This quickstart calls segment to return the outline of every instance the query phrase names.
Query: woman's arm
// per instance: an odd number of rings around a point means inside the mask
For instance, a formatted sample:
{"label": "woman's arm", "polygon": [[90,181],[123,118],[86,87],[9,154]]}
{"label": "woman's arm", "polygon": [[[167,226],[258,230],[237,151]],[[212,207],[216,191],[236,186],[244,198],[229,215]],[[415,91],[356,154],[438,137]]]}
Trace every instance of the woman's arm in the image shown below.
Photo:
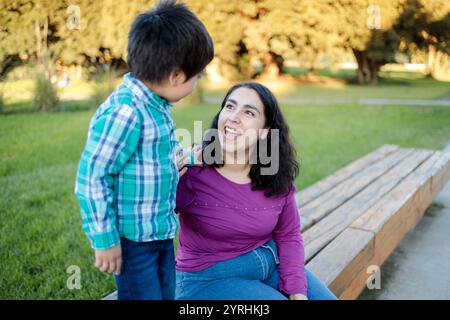
{"label": "woman's arm", "polygon": [[184,213],[186,208],[194,201],[195,197],[195,191],[191,183],[190,179],[191,171],[195,168],[185,168],[186,172],[181,176],[180,176],[177,188],[176,199],[176,203],[175,212],[179,214]]}
{"label": "woman's arm", "polygon": [[306,297],[307,291],[307,283],[306,274],[304,268],[304,248],[303,239],[300,230],[300,219],[295,200],[295,186],[292,186],[291,190],[286,198],[286,202],[279,216],[278,222],[273,232],[274,241],[276,242],[280,261],[279,268],[280,279],[279,284],[279,289],[284,292],[291,295],[292,298],[297,297],[299,298],[298,293]]}

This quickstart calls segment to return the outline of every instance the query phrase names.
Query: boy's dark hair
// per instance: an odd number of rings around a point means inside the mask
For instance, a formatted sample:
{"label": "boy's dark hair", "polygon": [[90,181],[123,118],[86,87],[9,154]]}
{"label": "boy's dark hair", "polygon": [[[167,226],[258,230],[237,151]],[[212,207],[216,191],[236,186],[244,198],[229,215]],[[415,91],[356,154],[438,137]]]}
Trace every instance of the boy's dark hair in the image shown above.
{"label": "boy's dark hair", "polygon": [[200,73],[213,58],[214,54],[213,42],[205,26],[185,4],[178,3],[174,0],[162,0],[152,9],[138,15],[132,25],[128,36],[127,63],[132,74],[138,79],[155,83],[160,83],[173,72],[179,70],[184,72],[187,80]]}

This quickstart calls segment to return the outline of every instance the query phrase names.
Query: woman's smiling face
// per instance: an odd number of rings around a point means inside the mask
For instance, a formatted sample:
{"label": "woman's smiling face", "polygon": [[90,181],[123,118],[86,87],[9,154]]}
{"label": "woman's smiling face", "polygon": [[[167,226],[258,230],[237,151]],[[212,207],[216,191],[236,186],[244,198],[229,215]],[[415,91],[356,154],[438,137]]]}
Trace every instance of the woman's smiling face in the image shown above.
{"label": "woman's smiling face", "polygon": [[265,127],[266,120],[264,112],[264,106],[255,90],[245,87],[239,87],[230,94],[225,102],[224,106],[219,114],[218,125],[219,136],[222,147],[224,153],[244,152],[247,154],[249,148],[254,146],[258,139],[267,136],[268,131]]}

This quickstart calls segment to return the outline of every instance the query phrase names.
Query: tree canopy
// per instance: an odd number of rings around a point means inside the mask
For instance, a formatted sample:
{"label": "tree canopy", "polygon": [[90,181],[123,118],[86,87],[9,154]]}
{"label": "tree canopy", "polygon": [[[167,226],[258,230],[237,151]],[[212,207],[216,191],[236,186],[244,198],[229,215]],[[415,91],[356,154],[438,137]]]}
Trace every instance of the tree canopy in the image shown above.
{"label": "tree canopy", "polygon": [[[352,52],[358,65],[358,82],[363,83],[377,83],[379,69],[385,64],[397,61],[398,53],[402,52],[407,55],[413,50],[424,52],[427,56],[428,74],[433,75],[447,66],[449,57],[450,2],[442,0],[265,0],[185,0],[186,4],[198,15],[212,35],[215,45],[215,62],[223,76],[230,79],[242,79],[254,77],[259,73],[263,75],[278,76],[284,72],[285,61],[296,61],[314,74],[324,57],[333,57],[333,53],[345,50]],[[27,61],[38,61],[47,52],[54,59],[65,65],[73,64],[82,65],[89,62],[102,63],[113,60],[125,62],[126,58],[127,36],[132,21],[138,13],[151,8],[155,1],[133,0],[128,1],[94,0],[53,1],[49,0],[3,0],[0,5],[0,78],[8,73],[14,66]]]}

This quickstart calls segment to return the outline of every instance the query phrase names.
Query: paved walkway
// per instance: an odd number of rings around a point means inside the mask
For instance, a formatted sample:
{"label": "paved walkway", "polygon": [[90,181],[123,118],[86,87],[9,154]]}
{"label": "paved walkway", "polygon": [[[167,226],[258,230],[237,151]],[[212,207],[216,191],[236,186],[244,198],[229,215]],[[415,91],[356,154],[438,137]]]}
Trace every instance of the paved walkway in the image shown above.
{"label": "paved walkway", "polygon": [[[433,201],[433,202],[416,226],[403,240],[381,267],[381,289],[365,290],[358,299],[369,300],[379,300],[418,299],[422,300],[435,299],[450,299],[450,181]],[[450,151],[450,142],[444,150]]]}
{"label": "paved walkway", "polygon": [[[398,105],[421,106],[450,106],[450,99],[431,100],[411,99],[386,99],[364,98],[355,99],[347,98],[280,98],[280,103],[283,104],[310,105],[333,105],[346,104],[369,105]],[[205,97],[205,102],[215,104],[222,103],[222,97],[208,96],[210,97]]]}

